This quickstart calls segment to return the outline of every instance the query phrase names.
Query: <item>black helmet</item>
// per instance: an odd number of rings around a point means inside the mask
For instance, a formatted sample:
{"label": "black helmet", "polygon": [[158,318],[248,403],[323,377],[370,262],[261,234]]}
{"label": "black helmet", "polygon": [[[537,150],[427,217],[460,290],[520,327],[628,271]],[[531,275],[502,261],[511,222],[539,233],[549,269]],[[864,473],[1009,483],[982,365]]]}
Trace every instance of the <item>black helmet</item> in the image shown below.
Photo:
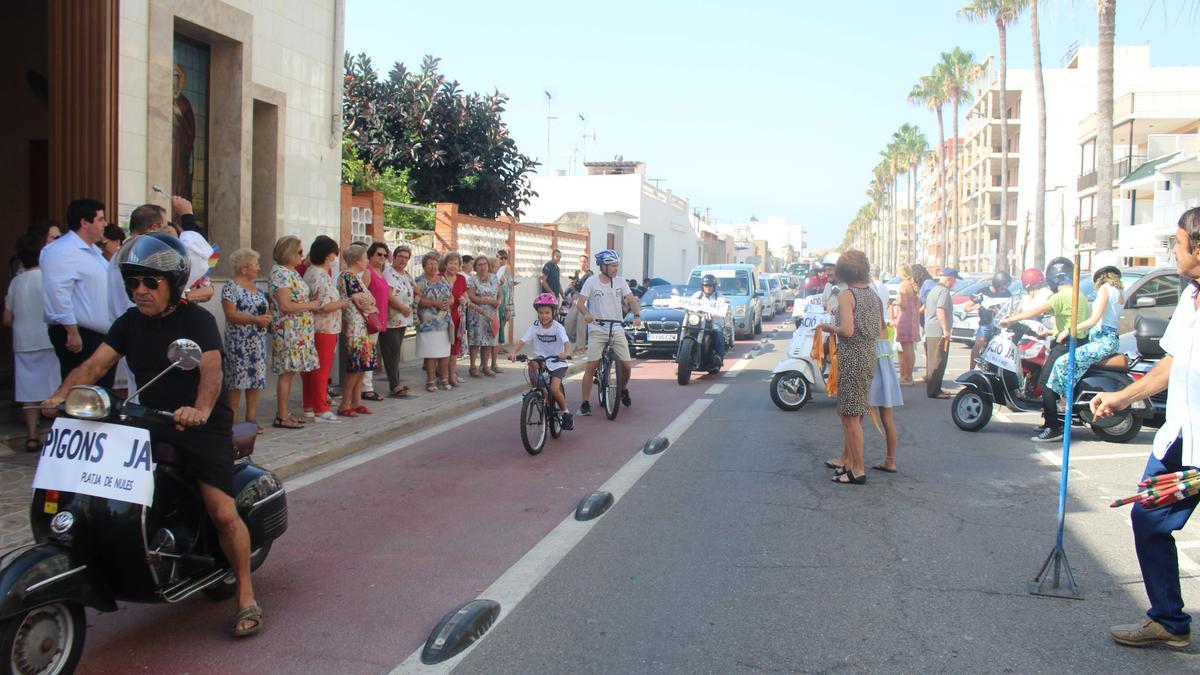
{"label": "black helmet", "polygon": [[1002,289],[1006,289],[1012,282],[1011,276],[1007,271],[1001,270],[997,270],[993,275],[991,284],[993,288]]}
{"label": "black helmet", "polygon": [[1057,292],[1059,286],[1063,284],[1069,284],[1073,282],[1074,267],[1073,263],[1068,259],[1064,257],[1056,257],[1049,262],[1046,269],[1045,280],[1052,292]]}
{"label": "black helmet", "polygon": [[704,274],[701,279],[701,286],[716,286],[716,277],[711,274]]}
{"label": "black helmet", "polygon": [[[163,276],[167,278],[170,290],[170,306],[178,303],[188,282],[190,271],[190,263],[186,249],[180,240],[174,236],[160,231],[135,237],[126,243],[119,251],[114,261],[118,266],[123,277],[147,275]],[[133,295],[127,291],[131,300]]]}

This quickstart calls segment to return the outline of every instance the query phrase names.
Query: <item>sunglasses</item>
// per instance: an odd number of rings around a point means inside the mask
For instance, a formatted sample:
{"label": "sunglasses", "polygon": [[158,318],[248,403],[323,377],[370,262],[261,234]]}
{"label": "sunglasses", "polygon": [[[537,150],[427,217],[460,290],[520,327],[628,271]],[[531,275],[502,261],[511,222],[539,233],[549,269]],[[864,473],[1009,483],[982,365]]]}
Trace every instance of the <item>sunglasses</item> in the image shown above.
{"label": "sunglasses", "polygon": [[127,292],[133,292],[140,286],[145,286],[145,288],[151,291],[157,290],[164,279],[160,277],[152,276],[128,276],[124,278],[124,284]]}
{"label": "sunglasses", "polygon": [[387,253],[383,251],[379,251],[374,254],[377,257],[386,257]]}

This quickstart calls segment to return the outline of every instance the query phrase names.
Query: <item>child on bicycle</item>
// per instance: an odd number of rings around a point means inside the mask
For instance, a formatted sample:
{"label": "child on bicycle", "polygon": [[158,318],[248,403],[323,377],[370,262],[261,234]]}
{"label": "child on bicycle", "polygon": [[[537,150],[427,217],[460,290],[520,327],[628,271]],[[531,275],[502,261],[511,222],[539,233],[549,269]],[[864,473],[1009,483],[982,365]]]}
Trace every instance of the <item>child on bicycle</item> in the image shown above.
{"label": "child on bicycle", "polygon": [[[570,344],[565,328],[555,318],[558,308],[557,299],[550,293],[541,293],[535,298],[533,305],[538,316],[537,321],[529,327],[510,353],[510,361],[514,360],[526,343],[532,344],[534,355],[545,358],[544,364],[549,372],[551,393],[561,413],[561,422],[563,430],[573,430],[573,419],[568,407],[562,385],[562,381],[567,371],[567,365],[564,360],[569,358]],[[529,375],[531,382],[536,378],[538,366],[534,363],[529,363]]]}
{"label": "child on bicycle", "polygon": [[608,326],[595,323],[596,319],[621,321],[624,317],[622,310],[622,300],[627,300],[633,315],[634,327],[640,326],[640,304],[638,299],[631,291],[625,279],[617,274],[620,263],[620,256],[613,249],[606,249],[594,255],[598,273],[586,281],[576,302],[579,310],[589,326],[587,358],[587,369],[582,384],[582,401],[578,414],[582,416],[591,416],[591,410],[589,401],[593,379],[599,362],[611,339],[613,349],[620,364],[619,382],[621,391],[621,403],[627,407],[631,406],[631,398],[627,387],[632,372],[632,362],[629,347],[623,328],[612,329]]}

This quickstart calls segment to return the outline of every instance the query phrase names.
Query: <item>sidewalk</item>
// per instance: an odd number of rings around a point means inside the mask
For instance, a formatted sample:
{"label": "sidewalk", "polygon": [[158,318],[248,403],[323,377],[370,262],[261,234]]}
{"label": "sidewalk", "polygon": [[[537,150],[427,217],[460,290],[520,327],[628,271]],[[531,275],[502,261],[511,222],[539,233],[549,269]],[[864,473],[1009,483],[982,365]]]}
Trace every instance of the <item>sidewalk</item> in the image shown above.
{"label": "sidewalk", "polygon": [[[362,449],[435,425],[453,417],[487,406],[524,391],[528,386],[524,374],[525,366],[500,358],[500,374],[493,378],[467,378],[467,360],[462,358],[459,364],[462,386],[450,391],[427,392],[424,388],[425,376],[418,362],[401,366],[401,377],[410,389],[410,398],[365,403],[374,414],[344,419],[339,423],[309,423],[302,429],[279,429],[270,427],[276,404],[274,389],[264,392],[258,407],[258,421],[266,429],[256,442],[254,461],[285,478],[346,456]],[[32,481],[39,455],[23,451],[22,434],[7,453],[0,445],[0,553],[32,541],[29,529],[28,512]],[[291,410],[298,415],[301,410],[299,378],[293,385]],[[388,389],[381,370],[376,375],[375,388],[382,396]],[[572,373],[583,366],[577,360],[571,365]]]}

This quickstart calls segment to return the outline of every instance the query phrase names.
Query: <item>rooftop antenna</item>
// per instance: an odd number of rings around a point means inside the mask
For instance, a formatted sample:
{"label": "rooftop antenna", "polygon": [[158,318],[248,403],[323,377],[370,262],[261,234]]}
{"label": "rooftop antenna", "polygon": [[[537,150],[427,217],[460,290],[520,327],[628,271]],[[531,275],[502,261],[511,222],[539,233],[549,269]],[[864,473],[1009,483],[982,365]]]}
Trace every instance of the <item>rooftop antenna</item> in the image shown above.
{"label": "rooftop antenna", "polygon": [[659,183],[664,182],[668,179],[659,179],[655,178],[657,179],[647,179],[647,182],[651,182],[654,183],[654,187],[657,189],[659,187]]}
{"label": "rooftop antenna", "polygon": [[582,136],[582,142],[580,148],[581,159],[580,160],[581,164],[586,163],[586,142],[590,137],[593,142],[596,140],[596,135],[594,129],[590,136],[587,132],[587,119],[583,114],[579,114],[578,119],[580,120],[583,131]]}
{"label": "rooftop antenna", "polygon": [[551,121],[558,118],[551,114],[551,106],[552,96],[549,91],[544,91],[547,101],[546,130],[546,161],[545,159],[547,173],[551,175],[552,171],[550,164],[551,160]]}

